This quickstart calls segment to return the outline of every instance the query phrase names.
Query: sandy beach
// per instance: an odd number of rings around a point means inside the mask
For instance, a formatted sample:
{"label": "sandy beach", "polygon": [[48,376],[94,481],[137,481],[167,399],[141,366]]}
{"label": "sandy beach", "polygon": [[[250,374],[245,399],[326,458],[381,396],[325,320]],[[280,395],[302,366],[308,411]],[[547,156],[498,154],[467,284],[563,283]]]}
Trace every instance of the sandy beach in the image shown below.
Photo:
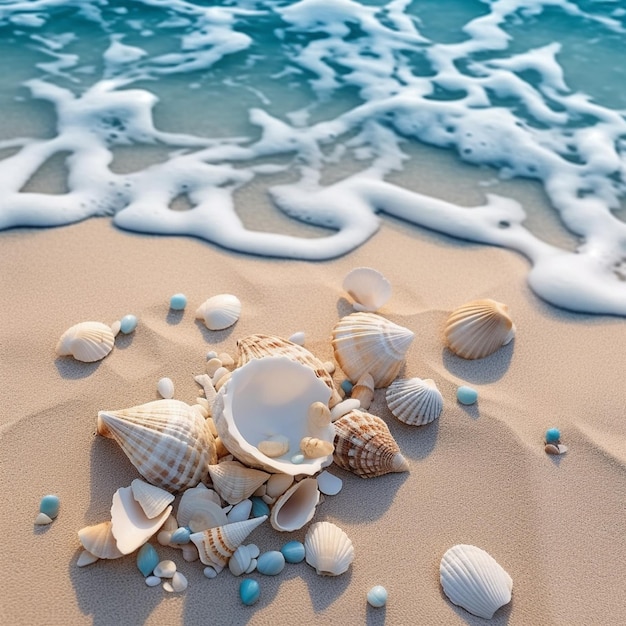
{"label": "sandy beach", "polygon": [[[351,255],[323,263],[270,260],[234,254],[192,239],[139,236],[118,230],[102,218],[52,230],[15,230],[1,233],[0,278],[3,291],[0,370],[4,388],[1,416],[0,457],[4,502],[0,518],[5,545],[0,558],[5,576],[0,622],[7,624],[333,624],[446,625],[487,623],[452,605],[440,589],[438,569],[442,554],[455,543],[470,543],[485,549],[509,572],[514,582],[512,602],[495,614],[492,624],[626,624],[626,610],[619,589],[626,576],[624,521],[626,445],[623,372],[626,329],[622,319],[564,313],[539,301],[525,285],[526,261],[512,252],[460,242],[388,221],[374,238]],[[157,399],[156,380],[167,375],[176,383],[176,398],[192,403],[199,392],[193,376],[203,372],[208,349],[236,354],[236,338],[259,332],[286,336],[304,330],[307,348],[324,361],[332,358],[331,328],[352,307],[340,285],[348,270],[363,265],[375,267],[391,280],[394,295],[379,313],[416,332],[402,375],[434,379],[445,397],[442,417],[425,427],[408,427],[395,419],[385,405],[384,390],[378,390],[370,411],[386,420],[410,466],[410,472],[366,480],[330,466],[344,481],[343,491],[319,505],[314,521],[329,520],[343,528],[353,540],[356,557],[348,573],[335,578],[318,576],[307,564],[288,565],[278,577],[252,574],[261,584],[261,599],[252,607],[243,606],[237,595],[238,581],[227,569],[214,580],[205,579],[200,562],[186,563],[177,551],[156,545],[162,558],[173,558],[190,582],[187,591],[176,595],[147,587],[131,556],[77,568],[79,528],[108,519],[113,492],[139,475],[114,442],[96,435],[97,410],[121,408]],[[508,304],[518,330],[514,341],[490,357],[473,362],[454,357],[442,344],[442,325],[449,311],[463,302],[486,296]],[[90,319],[111,323],[129,312],[140,318],[135,333],[118,337],[112,354],[93,365],[55,356],[58,337],[72,324]],[[244,304],[240,320],[230,329],[213,333],[193,319],[195,308],[208,297],[223,292],[236,294]],[[306,529],[285,535],[264,524],[249,538],[263,550],[277,549],[290,539],[303,539]],[[40,498],[48,492],[61,496],[61,513],[50,526],[34,526]],[[558,426],[569,452],[560,458],[546,455],[542,446],[545,429]],[[365,601],[366,591],[379,583],[390,593],[386,608],[373,609]],[[455,393],[459,384],[470,384],[480,392],[477,405],[465,407],[457,403]],[[184,291],[190,304],[181,314],[169,311],[169,297]]]}

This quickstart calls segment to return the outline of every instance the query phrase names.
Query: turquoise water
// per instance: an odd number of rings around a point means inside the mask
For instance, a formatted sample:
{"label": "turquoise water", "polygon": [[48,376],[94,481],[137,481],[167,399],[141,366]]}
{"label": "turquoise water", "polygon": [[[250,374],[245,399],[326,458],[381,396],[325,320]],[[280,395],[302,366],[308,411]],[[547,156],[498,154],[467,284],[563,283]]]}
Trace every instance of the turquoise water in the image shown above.
{"label": "turquoise water", "polygon": [[[546,0],[393,0],[389,1],[303,0],[299,2],[239,0],[216,2],[0,0],[0,54],[4,68],[0,83],[0,228],[62,225],[106,214],[121,228],[142,232],[194,236],[233,250],[260,255],[319,260],[350,253],[375,233],[386,215],[464,239],[510,248],[530,258],[529,285],[539,296],[555,305],[580,311],[626,315],[626,227],[620,218],[626,206],[626,70],[621,61],[626,42],[626,2]],[[263,221],[260,213],[279,212],[283,221]]]}

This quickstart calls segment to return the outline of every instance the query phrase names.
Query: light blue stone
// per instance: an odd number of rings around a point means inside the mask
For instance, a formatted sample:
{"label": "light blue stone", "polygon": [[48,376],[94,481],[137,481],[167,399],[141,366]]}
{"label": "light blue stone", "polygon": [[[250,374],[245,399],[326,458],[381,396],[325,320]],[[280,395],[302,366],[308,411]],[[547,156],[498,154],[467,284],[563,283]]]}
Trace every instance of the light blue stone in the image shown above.
{"label": "light blue stone", "polygon": [[160,561],[159,555],[151,544],[146,543],[138,551],[136,559],[136,563],[138,568],[144,577],[151,575],[156,566]]}
{"label": "light blue stone", "polygon": [[49,494],[42,497],[40,502],[39,511],[45,514],[52,519],[56,518],[59,512],[60,500],[58,496],[53,494]]}
{"label": "light blue stone", "polygon": [[294,455],[290,459],[293,464],[301,464],[303,463],[305,458],[303,454],[299,453]]}
{"label": "light blue stone", "polygon": [[279,574],[285,568],[285,558],[282,552],[274,550],[266,552],[260,555],[257,560],[257,571],[262,574],[271,576]]}
{"label": "light blue stone", "polygon": [[465,405],[469,405],[474,404],[477,400],[478,396],[478,392],[474,389],[468,386],[460,386],[457,390],[457,398],[460,403]]}
{"label": "light blue stone", "polygon": [[190,535],[191,533],[189,527],[181,527],[174,531],[171,536],[170,542],[176,544],[184,544],[189,543],[190,539]]}
{"label": "light blue stone", "polygon": [[348,395],[351,394],[353,388],[353,384],[350,380],[346,379],[342,381],[340,385],[343,390],[347,396]]}
{"label": "light blue stone", "polygon": [[187,304],[187,297],[182,293],[178,293],[171,296],[170,301],[170,308],[177,311],[184,310]]}
{"label": "light blue stone", "polygon": [[257,602],[260,596],[260,588],[259,584],[255,579],[245,578],[240,582],[239,589],[239,595],[243,604],[249,606]]}
{"label": "light blue stone", "polygon": [[387,591],[384,587],[380,585],[376,585],[369,590],[367,594],[367,601],[372,607],[379,608],[385,605],[387,601],[388,595]]}
{"label": "light blue stone", "polygon": [[286,562],[291,563],[299,563],[304,560],[305,556],[305,549],[303,544],[299,541],[294,540],[289,542],[282,546],[280,550],[284,557]]}
{"label": "light blue stone", "polygon": [[268,504],[264,502],[261,497],[254,496],[249,499],[252,501],[252,517],[259,517],[270,514],[270,510]]}
{"label": "light blue stone", "polygon": [[136,328],[138,323],[137,316],[130,314],[125,316],[121,320],[120,325],[121,323],[120,329],[122,333],[127,334],[133,332]]}
{"label": "light blue stone", "polygon": [[560,440],[561,434],[559,428],[551,428],[546,431],[545,440],[546,438],[546,443],[556,443]]}

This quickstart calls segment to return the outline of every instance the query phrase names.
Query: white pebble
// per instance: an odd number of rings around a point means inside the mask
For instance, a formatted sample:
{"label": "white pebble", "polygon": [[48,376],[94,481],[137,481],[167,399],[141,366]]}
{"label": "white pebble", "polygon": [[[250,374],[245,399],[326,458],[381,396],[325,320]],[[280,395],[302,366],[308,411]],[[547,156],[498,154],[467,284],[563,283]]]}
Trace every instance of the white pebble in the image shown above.
{"label": "white pebble", "polygon": [[118,321],[113,322],[110,327],[112,332],[114,336],[118,335],[121,329],[121,320],[116,320]]}
{"label": "white pebble", "polygon": [[206,355],[206,360],[208,361],[212,359],[217,357],[218,355],[216,351],[210,350],[212,351],[208,351]]}
{"label": "white pebble", "polygon": [[331,410],[331,421],[335,421],[344,415],[353,410],[360,408],[360,401],[355,398],[349,398],[335,405]]}
{"label": "white pebble", "polygon": [[218,357],[221,361],[223,366],[228,368],[234,365],[234,359],[227,353],[223,352],[218,355]]}
{"label": "white pebble", "polygon": [[148,576],[145,580],[146,585],[150,586],[148,587],[153,587],[158,586],[161,582],[161,578],[160,578],[156,576]]}
{"label": "white pebble", "polygon": [[203,572],[205,576],[206,577],[210,579],[214,578],[218,575],[217,574],[216,570],[212,567],[208,566],[204,568]]}
{"label": "white pebble", "polygon": [[170,543],[172,532],[168,531],[160,531],[157,536],[157,540],[160,545],[165,546],[169,545]]}
{"label": "white pebble", "polygon": [[154,575],[163,578],[172,578],[176,571],[176,564],[171,560],[163,560],[157,564],[154,570]]}
{"label": "white pebble", "polygon": [[170,593],[174,591],[174,589],[169,581],[167,581],[163,583],[163,589],[168,592],[170,592]]}
{"label": "white pebble", "polygon": [[335,363],[332,361],[327,361],[323,363],[323,365],[324,369],[330,374],[332,375],[335,371],[336,367]]}
{"label": "white pebble", "polygon": [[302,331],[300,331],[295,333],[289,337],[289,341],[290,341],[298,345],[303,346],[305,342],[305,333]]}
{"label": "white pebble", "polygon": [[215,357],[206,362],[205,370],[208,375],[213,378],[216,371],[222,366],[222,362],[220,358]]}
{"label": "white pebble", "polygon": [[168,377],[163,377],[158,381],[157,386],[157,390],[161,397],[165,399],[172,399],[174,396],[174,384],[172,380]]}
{"label": "white pebble", "polygon": [[343,483],[341,479],[327,471],[322,471],[317,477],[318,488],[321,493],[332,496],[336,495],[341,491]]}
{"label": "white pebble", "polygon": [[220,381],[222,377],[230,373],[228,369],[222,366],[220,366],[214,373],[212,377],[212,382],[214,386]]}
{"label": "white pebble", "polygon": [[172,578],[171,583],[174,592],[180,592],[185,590],[188,586],[188,582],[185,576],[181,573],[177,571]]}

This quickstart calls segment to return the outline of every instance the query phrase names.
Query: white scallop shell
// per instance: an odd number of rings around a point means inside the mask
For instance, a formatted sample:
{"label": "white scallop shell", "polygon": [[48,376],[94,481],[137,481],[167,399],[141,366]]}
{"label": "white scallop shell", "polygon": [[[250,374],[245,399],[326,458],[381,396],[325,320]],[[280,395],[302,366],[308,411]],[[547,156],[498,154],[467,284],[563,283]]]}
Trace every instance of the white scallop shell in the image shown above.
{"label": "white scallop shell", "polygon": [[125,555],[118,549],[116,540],[112,533],[111,526],[111,521],[106,521],[99,524],[85,527],[78,531],[79,539],[82,545],[88,552],[97,557],[103,559],[116,559]]}
{"label": "white scallop shell", "polygon": [[146,482],[140,479],[134,479],[131,484],[132,493],[134,498],[139,504],[148,518],[151,519],[156,517],[162,513],[170,503],[174,500],[174,496],[168,492],[160,488]]}
{"label": "white scallop shell", "polygon": [[283,532],[291,532],[301,528],[313,518],[320,496],[315,478],[306,478],[294,484],[276,500],[270,515],[270,523],[274,529]]}
{"label": "white scallop shell", "polygon": [[396,418],[409,425],[426,425],[439,417],[443,408],[443,398],[434,381],[430,379],[421,379],[416,377],[408,379],[397,379],[386,389],[386,399],[388,407]]}
{"label": "white scallop shell", "polygon": [[480,617],[490,619],[498,608],[510,602],[513,582],[508,573],[485,551],[475,546],[461,544],[451,547],[443,556],[440,566],[440,579],[444,592],[451,602]]}
{"label": "white scallop shell", "polygon": [[460,357],[467,359],[478,359],[488,356],[511,341],[515,333],[515,327],[508,313],[508,307],[504,304],[491,299],[483,299],[469,302],[454,310],[447,319],[444,329],[445,340],[449,349]]}
{"label": "white scallop shell", "polygon": [[208,528],[223,525],[228,523],[226,515],[222,510],[219,496],[216,492],[207,488],[204,484],[201,483],[195,487],[187,490],[183,494],[178,505],[177,516],[177,520],[180,526],[188,526],[192,532],[200,532]]}
{"label": "white scallop shell", "polygon": [[219,294],[208,299],[196,310],[196,318],[204,320],[206,326],[211,330],[221,330],[229,327],[237,322],[241,313],[241,303],[236,296],[229,294]]}
{"label": "white scallop shell", "polygon": [[77,360],[84,362],[94,362],[102,359],[110,353],[114,345],[115,337],[110,327],[105,324],[98,322],[89,321],[77,324],[65,331],[58,341],[56,348],[56,353],[60,356],[66,356],[71,355]]}
{"label": "white scallop shell", "polygon": [[373,312],[379,309],[390,299],[392,290],[390,282],[377,270],[367,267],[360,267],[354,269],[348,273],[344,279],[342,286],[350,295],[354,299],[353,308],[357,311],[364,311]]}
{"label": "white scallop shell", "polygon": [[306,562],[316,569],[317,574],[334,576],[339,575],[347,571],[354,558],[354,547],[346,533],[336,525],[329,522],[323,521],[311,525],[306,534],[304,542]]}

